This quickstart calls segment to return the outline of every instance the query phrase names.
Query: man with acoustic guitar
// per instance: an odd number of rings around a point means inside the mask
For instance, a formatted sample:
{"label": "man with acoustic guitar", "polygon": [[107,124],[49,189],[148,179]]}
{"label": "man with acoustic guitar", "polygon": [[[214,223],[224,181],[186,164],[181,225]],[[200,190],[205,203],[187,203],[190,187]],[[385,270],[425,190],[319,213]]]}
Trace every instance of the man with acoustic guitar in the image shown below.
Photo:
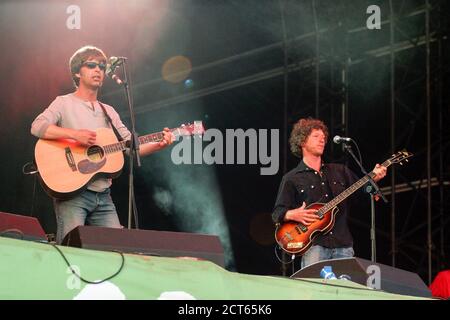
{"label": "man with acoustic guitar", "polygon": [[[302,254],[301,268],[316,262],[329,259],[352,257],[354,255],[352,238],[347,221],[348,208],[346,202],[340,202],[338,207],[339,211],[336,215],[334,209],[328,211],[333,211],[329,220],[317,206],[306,207],[316,203],[329,203],[333,198],[338,196],[358,179],[352,171],[343,164],[326,164],[321,160],[328,137],[328,130],[326,126],[321,120],[309,118],[301,119],[295,124],[290,137],[290,147],[293,154],[302,159],[296,168],[284,175],[280,185],[272,217],[275,223],[279,225],[284,223],[295,222],[293,229],[287,232],[279,231],[278,243],[285,244],[284,248],[286,252]],[[373,170],[373,180],[378,181],[386,175],[386,167],[377,164]],[[295,237],[305,234],[307,241],[295,241]],[[327,232],[311,232],[313,227]]]}
{"label": "man with acoustic guitar", "polygon": [[[69,64],[72,78],[76,88],[75,92],[57,97],[46,110],[36,117],[31,127],[31,133],[40,139],[53,140],[69,139],[74,141],[76,145],[87,146],[93,146],[100,137],[97,136],[96,130],[100,128],[111,128],[125,141],[130,139],[131,134],[122,122],[114,108],[98,101],[97,96],[105,77],[107,58],[101,49],[91,46],[86,46],[77,50],[71,58]],[[95,176],[81,192],[68,199],[54,199],[54,206],[57,222],[57,230],[56,241],[59,245],[67,233],[76,227],[85,224],[116,228],[121,228],[115,206],[110,195],[111,179]],[[141,145],[139,152],[142,157],[164,148],[173,142],[173,135],[169,129],[165,128],[162,133],[160,141]],[[72,165],[74,155],[66,152],[67,162]],[[78,168],[74,163],[72,167],[75,172]],[[57,175],[53,179],[58,179]],[[61,175],[59,179],[64,179]],[[83,169],[89,170],[89,167]]]}

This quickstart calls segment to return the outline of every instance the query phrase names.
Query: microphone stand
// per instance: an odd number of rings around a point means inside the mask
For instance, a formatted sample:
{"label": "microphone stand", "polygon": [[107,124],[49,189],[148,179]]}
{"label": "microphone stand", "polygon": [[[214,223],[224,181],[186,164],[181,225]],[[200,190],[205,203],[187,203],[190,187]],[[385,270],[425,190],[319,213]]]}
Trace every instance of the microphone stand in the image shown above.
{"label": "microphone stand", "polygon": [[[371,228],[370,232],[371,244],[371,261],[375,263],[376,261],[376,240],[375,219],[375,208],[374,197],[378,196],[382,198],[385,203],[388,203],[388,201],[381,191],[377,184],[367,172],[364,168],[361,163],[356,157],[352,150],[351,146],[346,142],[344,140],[343,145],[344,149],[349,153],[358,165],[360,169],[364,175],[368,176],[370,185],[366,189],[369,193],[371,201]],[[353,139],[352,141],[356,144]]]}
{"label": "microphone stand", "polygon": [[135,118],[131,94],[130,85],[127,66],[127,58],[123,57],[119,58],[123,60],[123,64],[124,82],[114,74],[112,78],[120,85],[124,85],[123,86],[125,90],[126,98],[130,116],[131,124],[131,138],[129,142],[129,193],[128,216],[128,223],[127,228],[131,230],[132,216],[134,214],[135,228],[139,230],[138,219],[138,215],[135,198],[134,189],[134,159],[136,158],[137,167],[141,166],[139,151],[139,144],[138,135],[135,129]]}

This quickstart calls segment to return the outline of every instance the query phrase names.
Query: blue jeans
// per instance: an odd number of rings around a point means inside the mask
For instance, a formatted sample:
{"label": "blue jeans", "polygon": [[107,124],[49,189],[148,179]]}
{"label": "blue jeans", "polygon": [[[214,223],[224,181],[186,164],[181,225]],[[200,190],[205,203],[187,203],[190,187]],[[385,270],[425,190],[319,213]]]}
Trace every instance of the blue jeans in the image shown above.
{"label": "blue jeans", "polygon": [[97,192],[86,190],[75,197],[68,200],[60,200],[54,199],[54,208],[56,216],[57,228],[56,240],[57,244],[61,244],[65,236],[72,230],[78,226],[87,224],[94,226],[99,226],[115,228],[122,228],[117,213],[116,208],[110,196],[110,188],[102,192]]}
{"label": "blue jeans", "polygon": [[349,258],[354,256],[354,251],[352,247],[334,248],[328,248],[318,245],[313,245],[310,249],[309,248],[302,257],[301,264],[301,269],[309,265],[320,261],[332,259]]}

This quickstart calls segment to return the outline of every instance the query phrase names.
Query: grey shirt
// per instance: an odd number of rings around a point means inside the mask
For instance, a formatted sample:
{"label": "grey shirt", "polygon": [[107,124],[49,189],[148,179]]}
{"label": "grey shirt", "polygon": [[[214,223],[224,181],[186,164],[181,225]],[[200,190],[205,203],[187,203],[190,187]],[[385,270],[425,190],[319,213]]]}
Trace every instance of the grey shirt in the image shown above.
{"label": "grey shirt", "polygon": [[[111,127],[98,101],[92,103],[81,99],[72,93],[57,97],[33,122],[31,128],[31,133],[40,139],[51,124],[64,128],[77,129],[75,130],[85,129],[94,131],[98,128],[111,128]],[[124,140],[128,140],[131,134],[123,123],[114,108],[106,104],[102,103],[111,119],[113,124]],[[88,186],[88,189],[99,192],[103,191],[111,186],[111,179],[100,178],[92,181]]]}

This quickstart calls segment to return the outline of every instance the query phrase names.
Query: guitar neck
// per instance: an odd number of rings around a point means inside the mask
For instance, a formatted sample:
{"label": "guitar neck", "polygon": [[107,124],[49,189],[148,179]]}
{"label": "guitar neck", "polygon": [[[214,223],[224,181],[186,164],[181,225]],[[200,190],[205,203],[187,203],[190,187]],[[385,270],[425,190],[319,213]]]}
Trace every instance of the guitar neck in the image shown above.
{"label": "guitar neck", "polygon": [[[326,204],[319,210],[321,212],[318,214],[324,214],[338,205],[363,186],[369,181],[369,178],[373,179],[375,177],[375,173],[372,171],[367,175],[363,177],[349,187],[337,196],[332,200]],[[381,165],[387,168],[388,167],[392,164],[392,162],[388,160]]]}
{"label": "guitar neck", "polygon": [[[142,136],[139,137],[139,143],[142,144],[152,143],[159,142],[163,140],[164,136],[163,132],[156,132],[158,133],[154,133]],[[171,131],[173,131],[172,129]]]}
{"label": "guitar neck", "polygon": [[[163,140],[164,136],[163,132],[162,131],[160,132],[154,133],[138,137],[140,145],[141,144],[154,143],[159,142]],[[124,151],[127,147],[127,141],[119,141],[121,142],[114,143],[103,147],[105,151],[107,154]],[[176,128],[177,129],[170,129],[170,131],[175,133],[175,132],[180,129]]]}

